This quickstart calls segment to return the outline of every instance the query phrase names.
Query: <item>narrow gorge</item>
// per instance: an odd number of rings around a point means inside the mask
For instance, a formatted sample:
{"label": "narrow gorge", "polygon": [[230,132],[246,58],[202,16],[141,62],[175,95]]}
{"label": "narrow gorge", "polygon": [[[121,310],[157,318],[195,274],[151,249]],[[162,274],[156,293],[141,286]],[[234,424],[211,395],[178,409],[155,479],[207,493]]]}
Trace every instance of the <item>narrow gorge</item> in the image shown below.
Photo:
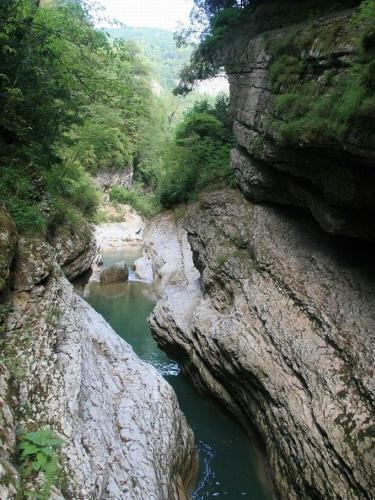
{"label": "narrow gorge", "polygon": [[[198,389],[214,396],[239,420],[252,436],[258,432],[267,450],[279,498],[372,498],[374,493],[374,376],[373,372],[375,315],[374,246],[374,129],[366,115],[352,129],[346,141],[327,135],[303,121],[306,104],[302,98],[313,100],[325,99],[328,106],[337,84],[344,93],[341,81],[357,70],[356,36],[359,28],[353,21],[353,10],[345,10],[309,21],[285,23],[290,5],[282,2],[277,16],[271,16],[276,2],[259,7],[259,18],[238,28],[233,39],[224,38],[213,56],[226,68],[229,78],[236,142],[231,161],[240,190],[217,189],[205,193],[173,222],[181,250],[178,278],[169,275],[169,265],[175,258],[165,254],[159,233],[164,215],[149,230],[148,252],[163,280],[167,280],[166,297],[159,302],[150,319],[151,329],[160,346],[180,363]],[[301,129],[286,129],[294,111]],[[195,269],[190,266],[189,244],[192,252]],[[323,116],[318,127],[329,127]],[[200,274],[199,284],[193,277],[197,269]]]}
{"label": "narrow gorge", "polygon": [[[194,0],[188,26],[175,35],[167,29],[112,24],[105,33],[100,12],[83,0],[5,0],[0,8],[0,500],[202,500],[208,498],[267,500],[372,500],[375,496],[374,424],[375,240],[375,0],[300,0]],[[228,80],[229,94],[202,95],[196,82],[218,76]]]}

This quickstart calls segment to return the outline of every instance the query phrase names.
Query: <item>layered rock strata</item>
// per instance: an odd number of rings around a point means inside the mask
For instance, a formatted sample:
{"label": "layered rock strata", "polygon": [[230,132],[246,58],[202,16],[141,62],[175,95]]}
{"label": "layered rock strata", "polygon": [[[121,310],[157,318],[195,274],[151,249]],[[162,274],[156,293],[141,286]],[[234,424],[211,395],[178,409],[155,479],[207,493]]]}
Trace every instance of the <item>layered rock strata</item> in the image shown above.
{"label": "layered rock strata", "polygon": [[[287,210],[255,205],[245,200],[239,191],[220,191],[203,195],[189,210],[184,222],[196,267],[200,270],[201,282],[197,282],[190,255],[181,248],[174,275],[181,279],[164,287],[164,297],[157,305],[150,319],[151,329],[160,346],[178,360],[197,387],[214,395],[249,429],[256,427],[266,447],[280,498],[327,498],[360,499],[371,498],[374,489],[373,450],[374,383],[373,368],[375,317],[375,278],[372,271],[371,252],[350,243],[347,239],[328,237],[308,216]],[[169,220],[175,228],[175,246],[186,240],[183,231],[170,213],[154,223],[145,235],[156,273],[162,274],[166,262],[171,262],[159,229]]]}
{"label": "layered rock strata", "polygon": [[[179,408],[174,391],[155,369],[140,360],[133,351],[89,305],[77,295],[53,256],[54,252],[46,242],[19,238],[17,250],[6,303],[8,310],[4,343],[7,349],[0,368],[0,395],[2,399],[2,441],[0,470],[1,498],[15,498],[18,474],[14,464],[15,438],[16,427],[36,430],[46,425],[64,439],[61,451],[61,467],[65,481],[57,483],[54,492],[55,498],[151,499],[159,500],[184,499],[195,458],[193,436]],[[7,240],[9,249],[13,240],[10,236]]]}
{"label": "layered rock strata", "polygon": [[[342,98],[341,82],[359,72],[355,65],[362,56],[358,52],[358,25],[353,18],[353,10],[346,10],[310,21],[291,24],[290,12],[294,7],[285,1],[269,3],[260,7],[264,11],[262,25],[249,24],[241,27],[231,39],[224,42],[217,50],[218,64],[224,65],[228,75],[237,146],[232,155],[232,164],[240,187],[249,199],[301,207],[309,211],[325,231],[359,238],[374,238],[375,192],[375,133],[372,124],[373,116],[366,121],[354,119],[349,134],[341,142],[315,132],[313,120],[310,125],[311,131],[302,139],[297,136],[305,123],[296,121],[294,138],[281,141],[277,130],[289,122],[288,107],[282,112],[277,105],[281,98],[289,99],[290,105],[300,109],[300,118],[306,105],[304,91],[307,85],[311,92],[310,102],[336,93],[338,100]],[[337,123],[330,125],[338,129],[345,118],[343,111]],[[276,72],[281,72],[280,81],[276,86],[274,81]],[[279,50],[276,56],[271,46]],[[274,14],[279,9],[279,16]]]}

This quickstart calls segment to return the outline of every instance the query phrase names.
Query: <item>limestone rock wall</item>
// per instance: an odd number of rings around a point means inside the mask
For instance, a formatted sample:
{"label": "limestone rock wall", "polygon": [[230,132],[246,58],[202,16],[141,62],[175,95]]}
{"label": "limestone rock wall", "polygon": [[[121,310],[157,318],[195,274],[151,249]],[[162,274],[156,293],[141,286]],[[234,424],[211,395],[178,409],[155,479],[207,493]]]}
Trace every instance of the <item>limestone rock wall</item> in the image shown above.
{"label": "limestone rock wall", "polygon": [[[186,255],[187,263],[192,257],[201,275],[201,284],[184,272],[186,281],[166,286],[164,298],[159,302],[150,319],[150,325],[159,345],[180,362],[197,387],[214,395],[249,429],[257,428],[267,449],[278,493],[281,498],[327,498],[360,499],[371,498],[373,490],[372,429],[374,405],[373,363],[375,320],[375,279],[372,271],[371,252],[368,248],[349,247],[348,239],[327,237],[310,217],[290,210],[254,205],[245,200],[238,191],[220,191],[203,195],[190,209],[184,223],[193,254]],[[161,240],[159,233],[151,250],[160,256],[165,252],[156,242]]]}
{"label": "limestone rock wall", "polygon": [[97,186],[105,191],[110,189],[114,186],[120,186],[126,188],[130,188],[132,184],[134,171],[132,166],[121,169],[111,169],[101,170],[94,179],[94,181]]}
{"label": "limestone rock wall", "polygon": [[[100,499],[185,500],[189,480],[194,469],[195,457],[193,434],[179,408],[174,391],[155,369],[140,360],[133,351],[89,305],[77,295],[65,276],[68,262],[68,275],[73,276],[86,261],[93,244],[89,241],[87,254],[82,242],[75,244],[73,235],[71,242],[63,242],[56,246],[57,260],[51,246],[44,241],[18,238],[16,250],[8,261],[13,264],[11,277],[8,269],[3,273],[8,285],[6,321],[2,331],[2,354],[0,366],[1,426],[0,469],[0,497],[6,499],[16,498],[18,474],[15,464],[15,435],[17,427],[35,430],[47,425],[64,440],[61,455],[62,477],[54,492],[55,498]],[[69,254],[70,247],[78,257],[79,265]]]}
{"label": "limestone rock wall", "polygon": [[[354,12],[345,10],[313,21],[306,20],[298,24],[288,24],[284,12],[284,26],[272,30],[273,16],[260,32],[250,25],[242,28],[218,50],[218,59],[226,68],[230,84],[231,103],[234,117],[234,131],[237,145],[232,155],[232,163],[239,186],[250,200],[297,206],[308,210],[326,232],[364,238],[375,238],[373,221],[375,212],[375,130],[364,135],[365,124],[354,120],[349,135],[340,142],[327,137],[323,138],[312,129],[310,134],[302,139],[297,136],[303,126],[302,122],[296,127],[294,140],[280,141],[274,123],[283,124],[288,122],[287,109],[280,111],[275,104],[277,98],[286,93],[291,106],[300,107],[303,116],[303,91],[298,94],[298,86],[308,85],[311,90],[310,102],[335,92],[341,95],[333,82],[339,82],[342,75],[353,75],[355,61],[359,58],[355,24],[352,18]],[[276,89],[272,82],[275,57],[270,48],[270,39],[275,47],[285,45],[285,40],[289,40],[293,50],[290,54],[287,46],[283,49],[285,53],[278,55],[279,63],[285,67],[284,81]],[[296,68],[304,68],[300,74],[295,74]]]}

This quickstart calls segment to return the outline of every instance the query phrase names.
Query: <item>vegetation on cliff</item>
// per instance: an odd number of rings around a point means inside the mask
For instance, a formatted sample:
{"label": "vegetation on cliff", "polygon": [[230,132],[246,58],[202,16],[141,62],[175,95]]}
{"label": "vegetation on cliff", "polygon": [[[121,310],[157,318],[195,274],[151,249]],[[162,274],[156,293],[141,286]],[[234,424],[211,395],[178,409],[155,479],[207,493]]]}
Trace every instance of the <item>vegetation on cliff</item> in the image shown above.
{"label": "vegetation on cliff", "polygon": [[[374,29],[375,15],[375,0],[364,0],[344,28],[333,23],[327,27],[323,36],[317,36],[319,25],[313,24],[302,31],[295,32],[292,28],[288,35],[265,37],[266,47],[272,58],[269,74],[272,90],[275,95],[274,104],[275,112],[269,125],[279,143],[317,142],[352,143],[365,148],[375,144],[373,125],[375,118],[375,33]],[[329,61],[331,68],[327,73],[324,57],[329,52],[334,40],[338,36],[345,39],[347,44],[353,46],[354,54],[353,60],[345,60],[340,53],[332,55],[333,60]],[[312,46],[316,53],[322,53],[321,65],[317,65],[317,59],[308,56]],[[319,86],[314,81],[312,75],[321,76]]]}
{"label": "vegetation on cliff", "polygon": [[305,0],[297,3],[292,0],[245,0],[241,1],[231,0],[195,0],[195,8],[192,13],[190,26],[179,33],[177,39],[180,45],[199,40],[188,64],[182,69],[180,82],[174,91],[178,94],[185,94],[191,91],[196,81],[212,77],[222,70],[221,51],[244,33],[247,38],[275,29],[317,18],[336,11],[354,7],[361,3],[361,0],[338,0],[330,2],[323,0]]}
{"label": "vegetation on cliff", "polygon": [[[268,111],[267,124],[268,132],[278,144],[295,144],[315,142],[336,145],[350,144],[363,149],[375,146],[373,124],[375,117],[375,68],[374,64],[375,48],[375,0],[344,0],[332,2],[305,0],[296,4],[288,0],[256,0],[243,2],[211,0],[196,0],[197,12],[195,19],[201,20],[200,43],[195,51],[189,64],[182,70],[181,81],[175,92],[184,93],[189,91],[196,80],[210,77],[219,71],[222,64],[226,64],[235,71],[235,61],[226,61],[224,56],[228,43],[234,45],[237,39],[262,36],[266,52],[270,57],[268,78],[274,101]],[[332,16],[323,34],[318,19],[324,15],[326,19],[342,10],[348,19],[344,23]],[[337,39],[342,40],[342,49],[335,52],[331,50]],[[189,39],[191,33],[186,32],[179,39]],[[304,30],[299,26],[304,23]]]}
{"label": "vegetation on cliff", "polygon": [[90,15],[84,4],[74,0],[41,3],[30,0],[5,0],[0,7],[1,28],[0,33],[0,196],[21,231],[38,232],[53,231],[56,226],[66,221],[76,222],[80,216],[93,217],[98,203],[98,197],[87,173],[107,165],[121,167],[130,165],[137,151],[137,146],[152,96],[146,69],[134,45],[130,43],[110,43],[104,34],[94,29]]}

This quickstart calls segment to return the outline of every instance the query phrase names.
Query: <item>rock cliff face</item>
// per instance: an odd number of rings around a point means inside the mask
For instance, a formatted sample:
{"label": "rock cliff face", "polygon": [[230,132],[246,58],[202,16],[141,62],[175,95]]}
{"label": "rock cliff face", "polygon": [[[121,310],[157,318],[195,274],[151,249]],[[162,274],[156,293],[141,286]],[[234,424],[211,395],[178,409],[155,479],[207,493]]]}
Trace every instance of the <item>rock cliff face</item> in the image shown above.
{"label": "rock cliff face", "polygon": [[[155,221],[146,232],[147,253],[164,288],[164,296],[151,315],[150,326],[160,346],[179,361],[196,386],[216,396],[249,430],[255,428],[264,442],[273,471],[276,488],[281,498],[326,498],[359,499],[371,498],[375,490],[372,451],[373,441],[374,387],[375,276],[373,271],[375,196],[375,137],[364,108],[358,112],[348,131],[344,108],[335,108],[335,99],[346,105],[352,90],[364,82],[356,73],[364,71],[365,49],[359,62],[358,44],[365,38],[352,10],[342,10],[314,20],[292,22],[291,9],[299,10],[293,1],[261,2],[248,25],[240,26],[233,37],[216,46],[216,62],[226,67],[229,80],[237,146],[232,153],[232,164],[238,184],[248,201],[239,190],[205,193],[178,224],[170,213]],[[195,265],[201,276],[200,285],[194,277],[182,227],[186,229]],[[164,245],[163,230],[169,243]]]}
{"label": "rock cliff face", "polygon": [[172,218],[176,235],[174,241],[177,246],[185,239],[180,224],[186,228],[195,264],[201,274],[201,282],[197,281],[189,253],[181,249],[174,274],[181,276],[178,281],[166,286],[163,299],[159,302],[150,319],[150,326],[161,347],[178,360],[198,388],[213,394],[249,429],[257,428],[267,449],[277,490],[281,498],[371,498],[373,490],[372,425],[374,396],[373,359],[375,320],[375,279],[370,262],[371,254],[355,246],[349,247],[349,240],[325,235],[309,216],[291,210],[254,205],[243,198],[240,192],[233,190],[205,194],[190,208],[184,222],[175,223],[170,213],[164,221],[156,220],[145,235],[157,273],[162,274],[165,261],[171,263],[159,230]]}
{"label": "rock cliff face", "polygon": [[[219,51],[218,58],[225,67],[229,78],[235,135],[238,145],[232,155],[232,164],[240,187],[249,199],[257,202],[261,201],[301,207],[309,211],[325,231],[363,238],[375,238],[374,220],[375,210],[375,137],[372,118],[353,118],[349,131],[339,141],[334,135],[345,119],[345,115],[330,118],[329,113],[336,103],[330,96],[337,94],[337,100],[342,99],[342,110],[346,104],[342,82],[347,81],[364,66],[356,65],[359,58],[358,47],[361,43],[351,9],[312,21],[291,24],[286,20],[293,6],[280,17],[272,18],[272,3],[263,7],[270,11],[262,30],[251,25],[242,27],[230,41]],[[323,111],[315,113],[311,105],[318,101]],[[280,132],[289,126],[289,137],[280,137]],[[351,86],[355,88],[357,80],[353,79]],[[331,124],[333,132],[325,132]]]}
{"label": "rock cliff face", "polygon": [[132,166],[126,168],[120,169],[109,169],[103,170],[93,179],[98,187],[104,190],[108,190],[114,186],[120,186],[126,188],[131,187],[133,179],[133,175],[134,171]]}
{"label": "rock cliff face", "polygon": [[[60,454],[64,480],[55,487],[55,498],[151,499],[165,500],[186,498],[186,488],[195,460],[193,436],[180,410],[173,390],[153,368],[140,360],[133,351],[87,303],[77,295],[62,270],[70,269],[69,276],[76,275],[79,266],[67,249],[72,248],[79,259],[90,252],[91,242],[86,250],[73,243],[61,242],[57,247],[57,262],[50,244],[41,241],[18,238],[16,255],[13,259],[17,236],[10,222],[1,242],[6,250],[2,275],[10,286],[6,302],[7,312],[3,343],[4,351],[0,365],[1,427],[0,497],[5,499],[15,498],[18,474],[14,461],[16,426],[35,430],[47,425],[65,440]],[[9,267],[12,262],[12,272],[9,278]]]}

